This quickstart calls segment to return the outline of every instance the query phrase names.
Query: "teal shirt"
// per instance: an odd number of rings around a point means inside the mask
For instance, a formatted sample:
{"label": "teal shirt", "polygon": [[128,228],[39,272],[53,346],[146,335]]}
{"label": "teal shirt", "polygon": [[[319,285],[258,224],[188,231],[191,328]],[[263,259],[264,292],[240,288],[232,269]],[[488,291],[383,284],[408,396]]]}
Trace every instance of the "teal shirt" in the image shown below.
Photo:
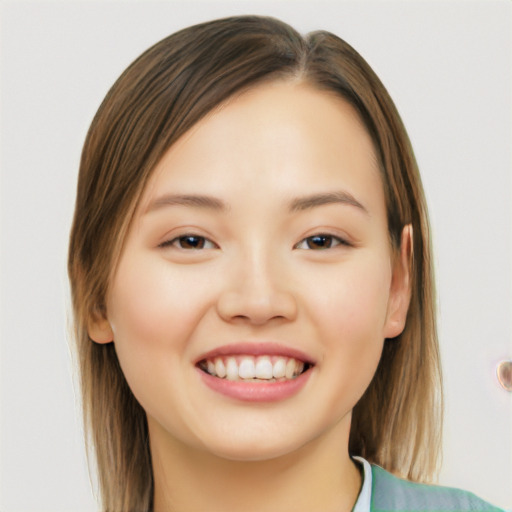
{"label": "teal shirt", "polygon": [[353,511],[384,512],[469,512],[473,511],[486,512],[505,512],[501,509],[493,506],[477,497],[473,494],[465,491],[446,487],[415,483],[397,477],[376,465],[371,465],[359,458],[357,460],[363,465],[365,475],[362,489]]}

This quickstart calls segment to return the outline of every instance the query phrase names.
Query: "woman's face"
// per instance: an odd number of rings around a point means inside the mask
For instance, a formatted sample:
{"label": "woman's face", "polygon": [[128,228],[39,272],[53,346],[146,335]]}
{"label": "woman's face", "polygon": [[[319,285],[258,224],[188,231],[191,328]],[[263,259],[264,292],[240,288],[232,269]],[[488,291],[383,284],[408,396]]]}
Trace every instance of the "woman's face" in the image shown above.
{"label": "woman's face", "polygon": [[374,375],[385,339],[401,333],[408,303],[406,256],[393,256],[388,235],[384,194],[372,142],[351,106],[340,98],[297,82],[274,82],[261,85],[234,98],[198,123],[164,155],[145,190],[107,297],[108,322],[94,324],[89,331],[96,341],[114,341],[120,364],[133,393],[147,413],[152,443],[157,441],[205,451],[230,459],[251,460],[270,458],[289,453],[334,431],[348,437],[351,411]]}

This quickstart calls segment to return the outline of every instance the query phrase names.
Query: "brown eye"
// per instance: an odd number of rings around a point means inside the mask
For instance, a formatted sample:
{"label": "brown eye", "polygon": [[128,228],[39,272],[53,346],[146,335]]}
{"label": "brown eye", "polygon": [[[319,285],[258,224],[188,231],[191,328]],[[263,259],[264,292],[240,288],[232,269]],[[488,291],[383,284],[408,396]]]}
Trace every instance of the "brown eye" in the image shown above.
{"label": "brown eye", "polygon": [[180,248],[187,249],[203,249],[207,240],[203,237],[197,236],[185,236],[179,237],[176,241]]}
{"label": "brown eye", "polygon": [[192,250],[210,249],[218,247],[214,243],[205,237],[197,235],[184,235],[162,243],[159,247],[174,247],[179,249],[188,250]]}
{"label": "brown eye", "polygon": [[310,237],[306,240],[307,245],[309,249],[324,249],[332,247],[334,240],[332,236],[326,235],[318,235]]}
{"label": "brown eye", "polygon": [[349,245],[346,241],[338,237],[332,235],[326,234],[318,234],[306,238],[296,245],[296,248],[301,249],[318,250],[322,250],[329,249],[335,247],[339,245]]}

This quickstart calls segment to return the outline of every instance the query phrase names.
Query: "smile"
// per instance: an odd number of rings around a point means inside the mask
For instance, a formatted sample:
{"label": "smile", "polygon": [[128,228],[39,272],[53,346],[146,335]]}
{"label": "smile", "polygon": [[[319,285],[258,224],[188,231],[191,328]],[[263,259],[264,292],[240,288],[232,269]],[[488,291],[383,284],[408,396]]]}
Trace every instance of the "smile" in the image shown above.
{"label": "smile", "polygon": [[199,362],[198,367],[203,371],[212,376],[230,381],[236,381],[259,382],[264,383],[285,381],[296,378],[309,369],[310,364],[292,357],[288,357],[271,355],[262,355],[258,356],[248,355],[231,355],[205,359]]}
{"label": "smile", "polygon": [[196,362],[195,367],[204,384],[213,391],[237,401],[252,402],[274,402],[290,398],[300,392],[312,375],[315,365],[315,361],[305,353],[295,348],[272,342],[242,342],[219,347],[201,356]]}

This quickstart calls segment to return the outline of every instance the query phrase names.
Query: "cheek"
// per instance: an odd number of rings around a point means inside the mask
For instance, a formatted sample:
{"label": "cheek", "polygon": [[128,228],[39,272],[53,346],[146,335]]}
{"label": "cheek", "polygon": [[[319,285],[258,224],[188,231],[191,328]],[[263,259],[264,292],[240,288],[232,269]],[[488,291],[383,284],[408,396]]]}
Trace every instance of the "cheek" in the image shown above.
{"label": "cheek", "polygon": [[324,276],[317,276],[314,282],[309,285],[310,304],[314,309],[318,324],[325,327],[328,332],[335,333],[335,337],[340,340],[350,340],[357,337],[368,338],[370,342],[374,337],[383,338],[384,327],[387,313],[391,275],[390,267],[379,259],[367,258],[367,261],[358,260],[341,267],[338,271]]}
{"label": "cheek", "polygon": [[336,412],[343,405],[351,409],[362,395],[372,379],[381,356],[384,340],[384,328],[386,319],[391,273],[387,266],[378,261],[363,266],[359,260],[356,265],[347,265],[337,273],[337,278],[315,283],[324,285],[312,287],[312,292],[318,299],[311,302],[311,315],[317,328],[323,347],[322,365],[328,375],[332,376],[332,383],[336,389],[331,396],[332,401],[329,406]]}
{"label": "cheek", "polygon": [[[187,410],[190,406],[190,399],[183,387],[194,367],[191,363],[190,342],[195,329],[209,307],[211,300],[206,292],[206,284],[202,276],[192,277],[182,269],[175,273],[166,261],[133,257],[122,260],[109,295],[107,305],[108,316],[114,333],[114,343],[119,362],[128,384],[136,398],[148,414],[156,418],[162,418],[162,404],[166,404],[165,410]],[[172,424],[178,429],[183,427],[180,417],[175,417]],[[179,388],[180,394],[174,391]]]}
{"label": "cheek", "polygon": [[107,306],[109,319],[114,333],[114,340],[121,363],[125,365],[140,366],[143,361],[149,361],[154,358],[175,359],[184,355],[193,329],[208,307],[209,302],[204,281],[199,276],[190,278],[185,272],[173,272],[167,261],[150,260],[141,261],[125,261],[121,263],[110,294]]}

